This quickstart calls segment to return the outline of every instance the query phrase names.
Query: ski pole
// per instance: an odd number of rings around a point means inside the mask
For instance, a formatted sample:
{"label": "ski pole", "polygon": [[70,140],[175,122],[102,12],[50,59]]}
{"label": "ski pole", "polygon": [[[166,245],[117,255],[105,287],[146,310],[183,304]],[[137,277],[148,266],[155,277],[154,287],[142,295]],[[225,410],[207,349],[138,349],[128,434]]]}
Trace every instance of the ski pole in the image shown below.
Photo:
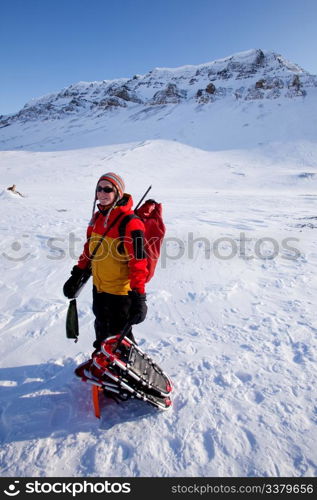
{"label": "ski pole", "polygon": [[129,320],[124,327],[116,344],[114,344],[113,348],[113,352],[119,347],[126,334],[127,334],[132,325],[131,324]]}
{"label": "ski pole", "polygon": [[152,187],[152,186],[151,184],[140,200],[134,210],[134,212],[137,210],[146,196],[151,189]]}

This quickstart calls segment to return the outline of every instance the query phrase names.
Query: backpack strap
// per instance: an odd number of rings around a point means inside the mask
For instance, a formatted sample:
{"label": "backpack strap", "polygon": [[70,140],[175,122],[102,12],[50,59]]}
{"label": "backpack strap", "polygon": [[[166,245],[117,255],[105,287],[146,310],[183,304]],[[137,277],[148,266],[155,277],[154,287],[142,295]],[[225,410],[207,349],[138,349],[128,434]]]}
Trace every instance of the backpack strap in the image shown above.
{"label": "backpack strap", "polygon": [[115,224],[115,223],[119,221],[119,220],[122,216],[121,212],[105,230],[101,237],[97,243],[95,247],[89,257],[90,260],[92,260],[95,256],[104,239],[106,235]]}
{"label": "backpack strap", "polygon": [[134,214],[129,214],[124,217],[123,218],[120,222],[118,230],[119,232],[119,236],[120,242],[118,246],[118,252],[121,254],[125,253],[124,252],[124,240],[126,232],[126,227],[129,222],[134,219],[140,219],[138,216],[133,213]]}

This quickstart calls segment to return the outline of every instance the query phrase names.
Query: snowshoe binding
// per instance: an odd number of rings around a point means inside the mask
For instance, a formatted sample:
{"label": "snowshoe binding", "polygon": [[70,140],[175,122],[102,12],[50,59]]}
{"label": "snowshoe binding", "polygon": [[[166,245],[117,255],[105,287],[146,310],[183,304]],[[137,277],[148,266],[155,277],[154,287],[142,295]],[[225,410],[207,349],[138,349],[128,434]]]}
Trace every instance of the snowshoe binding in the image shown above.
{"label": "snowshoe binding", "polygon": [[170,379],[154,361],[145,353],[130,339],[125,337],[121,340],[120,335],[116,335],[105,340],[101,345],[101,349],[93,353],[91,359],[76,368],[75,374],[84,381],[103,391],[106,396],[111,397],[117,401],[124,401],[130,398],[136,398],[144,401],[160,409],[165,410],[169,409],[172,403],[169,396],[172,390],[172,384]]}

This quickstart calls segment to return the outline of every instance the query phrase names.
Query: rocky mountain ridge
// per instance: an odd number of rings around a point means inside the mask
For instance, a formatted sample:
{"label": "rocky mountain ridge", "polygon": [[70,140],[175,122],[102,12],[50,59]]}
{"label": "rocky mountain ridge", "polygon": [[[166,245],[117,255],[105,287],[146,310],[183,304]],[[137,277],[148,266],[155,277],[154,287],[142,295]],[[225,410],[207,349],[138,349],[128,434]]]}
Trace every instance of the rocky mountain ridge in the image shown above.
{"label": "rocky mountain ridge", "polygon": [[108,113],[127,108],[148,110],[154,107],[176,105],[187,102],[200,106],[226,98],[237,101],[246,101],[285,98],[305,97],[311,88],[317,87],[317,77],[308,73],[297,65],[290,62],[274,52],[253,49],[205,64],[175,68],[156,68],[144,75],[135,75],[131,78],[93,82],[80,82],[63,89],[57,93],[47,95],[29,102],[17,113],[0,117],[0,128],[7,127],[15,123],[25,123],[31,121],[59,120],[68,117],[90,116],[99,118]]}

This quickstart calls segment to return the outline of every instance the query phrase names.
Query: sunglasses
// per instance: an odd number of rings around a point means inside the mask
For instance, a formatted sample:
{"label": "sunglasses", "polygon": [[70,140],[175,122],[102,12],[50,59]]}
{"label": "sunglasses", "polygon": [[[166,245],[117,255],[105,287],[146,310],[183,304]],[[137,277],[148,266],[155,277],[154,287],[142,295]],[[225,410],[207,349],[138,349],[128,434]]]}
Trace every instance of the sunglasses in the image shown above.
{"label": "sunglasses", "polygon": [[114,188],[107,186],[106,187],[98,186],[97,188],[97,192],[102,192],[102,191],[106,193],[108,193],[115,192],[115,188]]}

